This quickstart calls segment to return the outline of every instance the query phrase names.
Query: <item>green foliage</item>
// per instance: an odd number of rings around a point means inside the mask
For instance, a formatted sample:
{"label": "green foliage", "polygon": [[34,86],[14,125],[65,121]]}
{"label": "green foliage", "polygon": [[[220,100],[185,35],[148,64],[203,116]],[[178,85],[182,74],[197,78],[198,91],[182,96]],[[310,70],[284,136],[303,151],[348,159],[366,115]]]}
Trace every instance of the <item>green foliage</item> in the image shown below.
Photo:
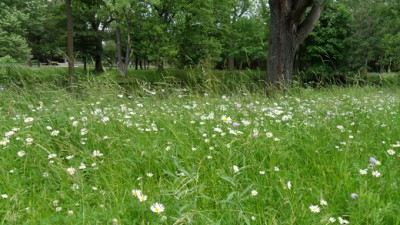
{"label": "green foliage", "polygon": [[0,63],[6,63],[4,64],[11,63],[15,63],[18,61],[16,60],[10,56],[8,54],[7,56],[1,57],[0,58]]}
{"label": "green foliage", "polygon": [[336,2],[330,2],[325,7],[318,24],[300,48],[297,62],[299,69],[302,73],[299,78],[303,82],[312,82],[329,84],[330,83],[338,83],[345,81],[334,75],[347,70],[347,59],[346,54],[348,47],[348,38],[350,34],[350,29],[349,25],[351,16],[343,3],[334,1]]}
{"label": "green foliage", "polygon": [[349,48],[346,53],[347,55],[349,67],[354,70],[359,70],[366,69],[369,71],[381,72],[390,71],[393,69],[398,70],[399,61],[399,57],[397,49],[398,45],[399,31],[399,23],[398,16],[400,12],[400,7],[398,1],[394,0],[388,1],[350,1],[346,3],[347,6],[350,10],[353,19],[351,25],[352,34],[349,40]]}
{"label": "green foliage", "polygon": [[0,4],[1,11],[0,9],[0,57],[8,55],[20,60],[26,60],[30,58],[30,49],[28,46],[27,41],[25,37],[26,33],[26,24],[29,20],[29,17],[21,10],[15,7],[14,4],[8,5],[2,2]]}

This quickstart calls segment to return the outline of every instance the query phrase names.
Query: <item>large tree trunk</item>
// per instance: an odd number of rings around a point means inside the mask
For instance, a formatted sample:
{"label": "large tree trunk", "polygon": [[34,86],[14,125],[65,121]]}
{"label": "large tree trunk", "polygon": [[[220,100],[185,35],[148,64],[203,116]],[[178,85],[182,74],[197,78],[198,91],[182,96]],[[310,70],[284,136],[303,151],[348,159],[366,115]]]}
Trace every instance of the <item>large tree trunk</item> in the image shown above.
{"label": "large tree trunk", "polygon": [[271,13],[269,44],[266,81],[268,86],[267,89],[267,94],[270,94],[271,90],[275,88],[280,89],[285,89],[290,87],[292,83],[292,78],[293,74],[295,57],[299,46],[311,32],[318,22],[322,8],[323,0],[269,0],[269,4]]}
{"label": "large tree trunk", "polygon": [[294,64],[294,58],[299,45],[298,41],[296,39],[296,33],[290,20],[287,19],[287,17],[282,17],[279,11],[274,11],[271,15],[270,33],[269,40],[268,65],[268,71],[267,82],[279,89],[283,88],[290,85],[292,81],[293,68]]}
{"label": "large tree trunk", "polygon": [[70,83],[72,87],[75,83],[74,71],[74,67],[73,40],[73,26],[72,15],[71,4],[71,0],[66,0],[66,5],[67,25],[67,51],[68,63],[69,73]]}

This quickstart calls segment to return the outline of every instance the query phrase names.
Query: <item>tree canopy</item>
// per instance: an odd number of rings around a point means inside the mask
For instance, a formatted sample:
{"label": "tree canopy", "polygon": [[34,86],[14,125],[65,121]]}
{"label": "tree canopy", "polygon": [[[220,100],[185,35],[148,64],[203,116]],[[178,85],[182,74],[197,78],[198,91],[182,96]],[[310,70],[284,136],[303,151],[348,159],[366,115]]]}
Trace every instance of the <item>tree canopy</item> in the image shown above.
{"label": "tree canopy", "polygon": [[[103,71],[104,64],[118,64],[122,70],[133,64],[138,69],[150,64],[156,68],[175,67],[181,68],[196,67],[203,67],[221,69],[267,69],[267,56],[273,49],[268,40],[271,36],[270,30],[274,4],[281,1],[249,0],[128,0],[121,1],[106,0],[75,0],[71,2],[74,25],[74,54],[77,61],[85,63],[94,62],[97,73]],[[298,71],[311,74],[366,70],[379,72],[399,70],[400,58],[400,29],[399,25],[400,3],[395,0],[376,1],[346,0],[323,2],[324,10],[319,21],[309,36],[300,32],[310,32],[302,26],[319,1],[282,1],[293,4],[292,22],[298,26],[297,37],[301,39],[294,50],[294,60],[288,64],[294,66],[294,80]],[[0,3],[0,57],[9,56],[21,62],[36,60],[41,62],[66,60],[66,19],[64,1],[55,0],[51,1],[44,0],[14,1],[5,0]]]}

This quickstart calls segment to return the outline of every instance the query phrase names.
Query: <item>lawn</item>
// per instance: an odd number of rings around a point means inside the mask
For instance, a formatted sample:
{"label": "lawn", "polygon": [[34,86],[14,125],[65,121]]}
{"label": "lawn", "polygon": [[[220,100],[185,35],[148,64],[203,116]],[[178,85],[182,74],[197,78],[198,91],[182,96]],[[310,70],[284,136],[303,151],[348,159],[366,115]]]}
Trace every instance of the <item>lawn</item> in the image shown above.
{"label": "lawn", "polygon": [[395,88],[357,87],[351,88],[301,89],[267,98],[259,91],[250,91],[240,88],[233,93],[207,91],[199,92],[167,85],[142,85],[134,91],[125,89],[115,84],[101,82],[82,85],[76,95],[65,89],[43,84],[29,87],[7,86],[0,93],[0,195],[0,220],[2,224],[303,224],[400,224],[399,201],[400,161],[400,90]]}

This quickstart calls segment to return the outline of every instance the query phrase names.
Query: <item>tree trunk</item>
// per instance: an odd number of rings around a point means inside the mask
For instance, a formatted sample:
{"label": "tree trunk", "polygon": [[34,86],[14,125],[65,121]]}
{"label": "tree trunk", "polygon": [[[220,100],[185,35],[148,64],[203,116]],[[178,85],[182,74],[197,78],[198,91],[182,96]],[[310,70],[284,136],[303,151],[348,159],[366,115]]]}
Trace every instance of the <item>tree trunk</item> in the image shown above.
{"label": "tree trunk", "polygon": [[135,70],[139,70],[138,69],[139,60],[137,55],[135,55]]}
{"label": "tree trunk", "polygon": [[235,67],[234,60],[234,56],[228,56],[228,70],[232,71],[232,69],[233,71]]}
{"label": "tree trunk", "polygon": [[97,44],[96,45],[95,63],[95,72],[98,73],[103,73],[104,71],[103,65],[102,62],[103,48],[102,44],[102,40],[100,39],[99,39]]}
{"label": "tree trunk", "polygon": [[130,59],[131,46],[130,43],[131,40],[130,36],[131,28],[129,20],[129,16],[127,19],[127,41],[126,46],[125,63],[123,72],[123,76],[126,76],[129,65]]}
{"label": "tree trunk", "polygon": [[75,83],[74,71],[74,67],[73,38],[73,24],[72,15],[71,4],[71,0],[66,0],[66,5],[67,25],[67,50],[68,64],[69,72],[70,84],[72,87]]}
{"label": "tree trunk", "polygon": [[269,4],[271,13],[270,20],[270,31],[268,56],[266,81],[268,86],[267,89],[267,94],[271,93],[272,89],[285,89],[291,87],[295,57],[299,46],[311,32],[318,22],[323,7],[322,6],[324,0],[287,0],[283,1],[279,0],[269,0]]}
{"label": "tree trunk", "polygon": [[271,15],[270,33],[269,40],[268,64],[267,71],[268,71],[267,82],[280,90],[286,86],[290,86],[292,82],[292,78],[294,62],[294,58],[298,48],[299,44],[296,38],[295,31],[291,27],[293,26],[289,20],[285,17],[280,16],[278,12],[274,11]]}
{"label": "tree trunk", "polygon": [[124,76],[123,71],[124,71],[123,67],[122,56],[122,43],[121,32],[119,24],[119,21],[117,21],[118,24],[116,28],[116,32],[117,46],[117,65],[119,72],[121,76]]}

